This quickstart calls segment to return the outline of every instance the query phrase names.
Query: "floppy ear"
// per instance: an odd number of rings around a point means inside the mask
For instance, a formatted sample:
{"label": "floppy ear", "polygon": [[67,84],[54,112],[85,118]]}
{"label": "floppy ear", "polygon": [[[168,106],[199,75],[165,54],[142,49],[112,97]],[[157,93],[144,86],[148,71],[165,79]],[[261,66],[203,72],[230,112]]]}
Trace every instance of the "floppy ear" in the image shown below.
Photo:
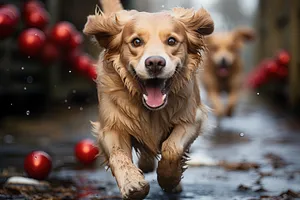
{"label": "floppy ear", "polygon": [[182,22],[187,29],[192,30],[202,35],[207,35],[211,34],[214,30],[214,23],[210,15],[206,10],[202,8],[197,11],[193,9],[188,9],[177,7],[178,8],[173,8],[172,13],[173,11],[173,16],[177,19]]}
{"label": "floppy ear", "polygon": [[95,36],[100,45],[101,46],[107,49],[116,48],[116,44],[117,45],[121,43],[116,40],[120,39],[120,33],[121,33],[124,26],[130,18],[130,17],[133,12],[134,11],[126,11],[124,10],[117,13],[115,13],[107,15],[101,12],[100,14],[92,15],[88,16],[87,21],[83,30],[83,33],[87,35]]}
{"label": "floppy ear", "polygon": [[172,14],[174,18],[175,18],[185,27],[190,46],[190,50],[195,51],[197,51],[204,48],[204,44],[203,37],[211,34],[214,30],[214,23],[210,15],[206,10],[202,8],[197,11],[193,9],[186,9],[178,7],[172,10]]}
{"label": "floppy ear", "polygon": [[243,42],[249,42],[255,40],[255,33],[253,29],[244,27],[245,28],[237,28],[234,32],[235,35],[237,39]]}

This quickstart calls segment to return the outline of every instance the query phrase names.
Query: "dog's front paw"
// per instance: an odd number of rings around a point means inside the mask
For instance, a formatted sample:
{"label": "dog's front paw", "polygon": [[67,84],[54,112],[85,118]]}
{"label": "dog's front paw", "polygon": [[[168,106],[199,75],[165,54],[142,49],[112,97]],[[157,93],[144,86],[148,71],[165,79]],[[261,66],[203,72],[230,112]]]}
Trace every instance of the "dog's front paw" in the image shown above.
{"label": "dog's front paw", "polygon": [[181,160],[169,160],[161,159],[163,160],[159,161],[157,171],[158,176],[157,179],[160,186],[164,191],[172,193],[174,190],[180,183],[182,176],[183,171],[181,165]]}
{"label": "dog's front paw", "polygon": [[122,177],[119,177],[120,184],[119,185],[120,189],[123,199],[143,199],[148,195],[150,187],[147,181],[145,181],[144,176],[141,171],[132,164],[131,165],[125,166],[124,172],[125,172]]}
{"label": "dog's front paw", "polygon": [[233,115],[233,110],[235,110],[231,107],[229,107],[227,108],[225,113],[227,117],[232,117]]}
{"label": "dog's front paw", "polygon": [[148,182],[144,180],[127,180],[123,187],[122,186],[121,191],[123,199],[143,199],[148,195],[150,187],[149,186]]}

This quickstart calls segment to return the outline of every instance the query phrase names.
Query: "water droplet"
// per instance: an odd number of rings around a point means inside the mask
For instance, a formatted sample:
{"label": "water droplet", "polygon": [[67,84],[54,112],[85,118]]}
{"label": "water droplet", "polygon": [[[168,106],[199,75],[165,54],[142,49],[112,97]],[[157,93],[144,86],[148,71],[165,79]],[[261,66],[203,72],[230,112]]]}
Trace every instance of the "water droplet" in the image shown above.
{"label": "water droplet", "polygon": [[69,111],[71,108],[71,106],[68,106]]}
{"label": "water droplet", "polygon": [[3,139],[6,144],[10,144],[14,142],[14,137],[11,135],[5,135],[3,138]]}
{"label": "water droplet", "polygon": [[259,96],[260,94],[258,91],[257,95]]}
{"label": "water droplet", "polygon": [[67,99],[63,102],[67,103],[69,101]]}
{"label": "water droplet", "polygon": [[24,87],[24,90],[27,90],[27,87]]}
{"label": "water droplet", "polygon": [[69,74],[70,73],[73,71],[69,70]]}
{"label": "water droplet", "polygon": [[31,84],[33,81],[33,77],[32,76],[28,76],[27,79],[27,83]]}
{"label": "water droplet", "polygon": [[32,57],[28,56],[29,59]]}
{"label": "water droplet", "polygon": [[80,111],[84,110],[83,109],[83,107],[80,107]]}
{"label": "water droplet", "polygon": [[12,106],[13,106],[13,103],[9,104]]}
{"label": "water droplet", "polygon": [[160,6],[163,8],[166,6],[164,5]]}
{"label": "water droplet", "polygon": [[30,110],[26,111],[26,115],[29,116],[30,115],[30,111],[28,111]]}
{"label": "water droplet", "polygon": [[21,67],[21,70],[24,70],[24,67]]}
{"label": "water droplet", "polygon": [[36,32],[34,35],[37,36]]}
{"label": "water droplet", "polygon": [[244,137],[245,134],[244,133],[240,133],[240,137]]}
{"label": "water droplet", "polygon": [[74,95],[76,92],[76,90],[71,91],[73,92]]}

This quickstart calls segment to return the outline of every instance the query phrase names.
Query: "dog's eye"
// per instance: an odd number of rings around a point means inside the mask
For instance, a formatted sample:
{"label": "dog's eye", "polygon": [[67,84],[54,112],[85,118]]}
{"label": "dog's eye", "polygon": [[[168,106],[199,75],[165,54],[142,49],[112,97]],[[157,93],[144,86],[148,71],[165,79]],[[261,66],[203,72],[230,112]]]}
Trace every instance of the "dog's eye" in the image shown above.
{"label": "dog's eye", "polygon": [[175,38],[171,37],[170,37],[167,42],[169,46],[173,46],[176,45],[177,42]]}
{"label": "dog's eye", "polygon": [[143,43],[141,39],[137,38],[136,38],[131,41],[133,42],[131,42],[134,47],[138,47],[142,45]]}

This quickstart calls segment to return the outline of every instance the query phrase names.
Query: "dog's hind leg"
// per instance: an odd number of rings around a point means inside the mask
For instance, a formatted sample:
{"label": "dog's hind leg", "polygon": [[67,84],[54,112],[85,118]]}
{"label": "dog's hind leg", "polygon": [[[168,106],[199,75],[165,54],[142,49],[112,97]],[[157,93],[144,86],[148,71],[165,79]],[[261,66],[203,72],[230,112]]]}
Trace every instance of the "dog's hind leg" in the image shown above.
{"label": "dog's hind leg", "polygon": [[113,175],[115,176],[116,180],[123,198],[126,199],[142,199],[146,197],[149,191],[149,184],[145,180],[142,171],[135,166],[132,161],[132,151],[131,140],[130,135],[123,134],[112,131],[110,132],[103,132],[102,133],[100,129],[99,136],[99,140],[108,158],[109,158],[108,163]]}

